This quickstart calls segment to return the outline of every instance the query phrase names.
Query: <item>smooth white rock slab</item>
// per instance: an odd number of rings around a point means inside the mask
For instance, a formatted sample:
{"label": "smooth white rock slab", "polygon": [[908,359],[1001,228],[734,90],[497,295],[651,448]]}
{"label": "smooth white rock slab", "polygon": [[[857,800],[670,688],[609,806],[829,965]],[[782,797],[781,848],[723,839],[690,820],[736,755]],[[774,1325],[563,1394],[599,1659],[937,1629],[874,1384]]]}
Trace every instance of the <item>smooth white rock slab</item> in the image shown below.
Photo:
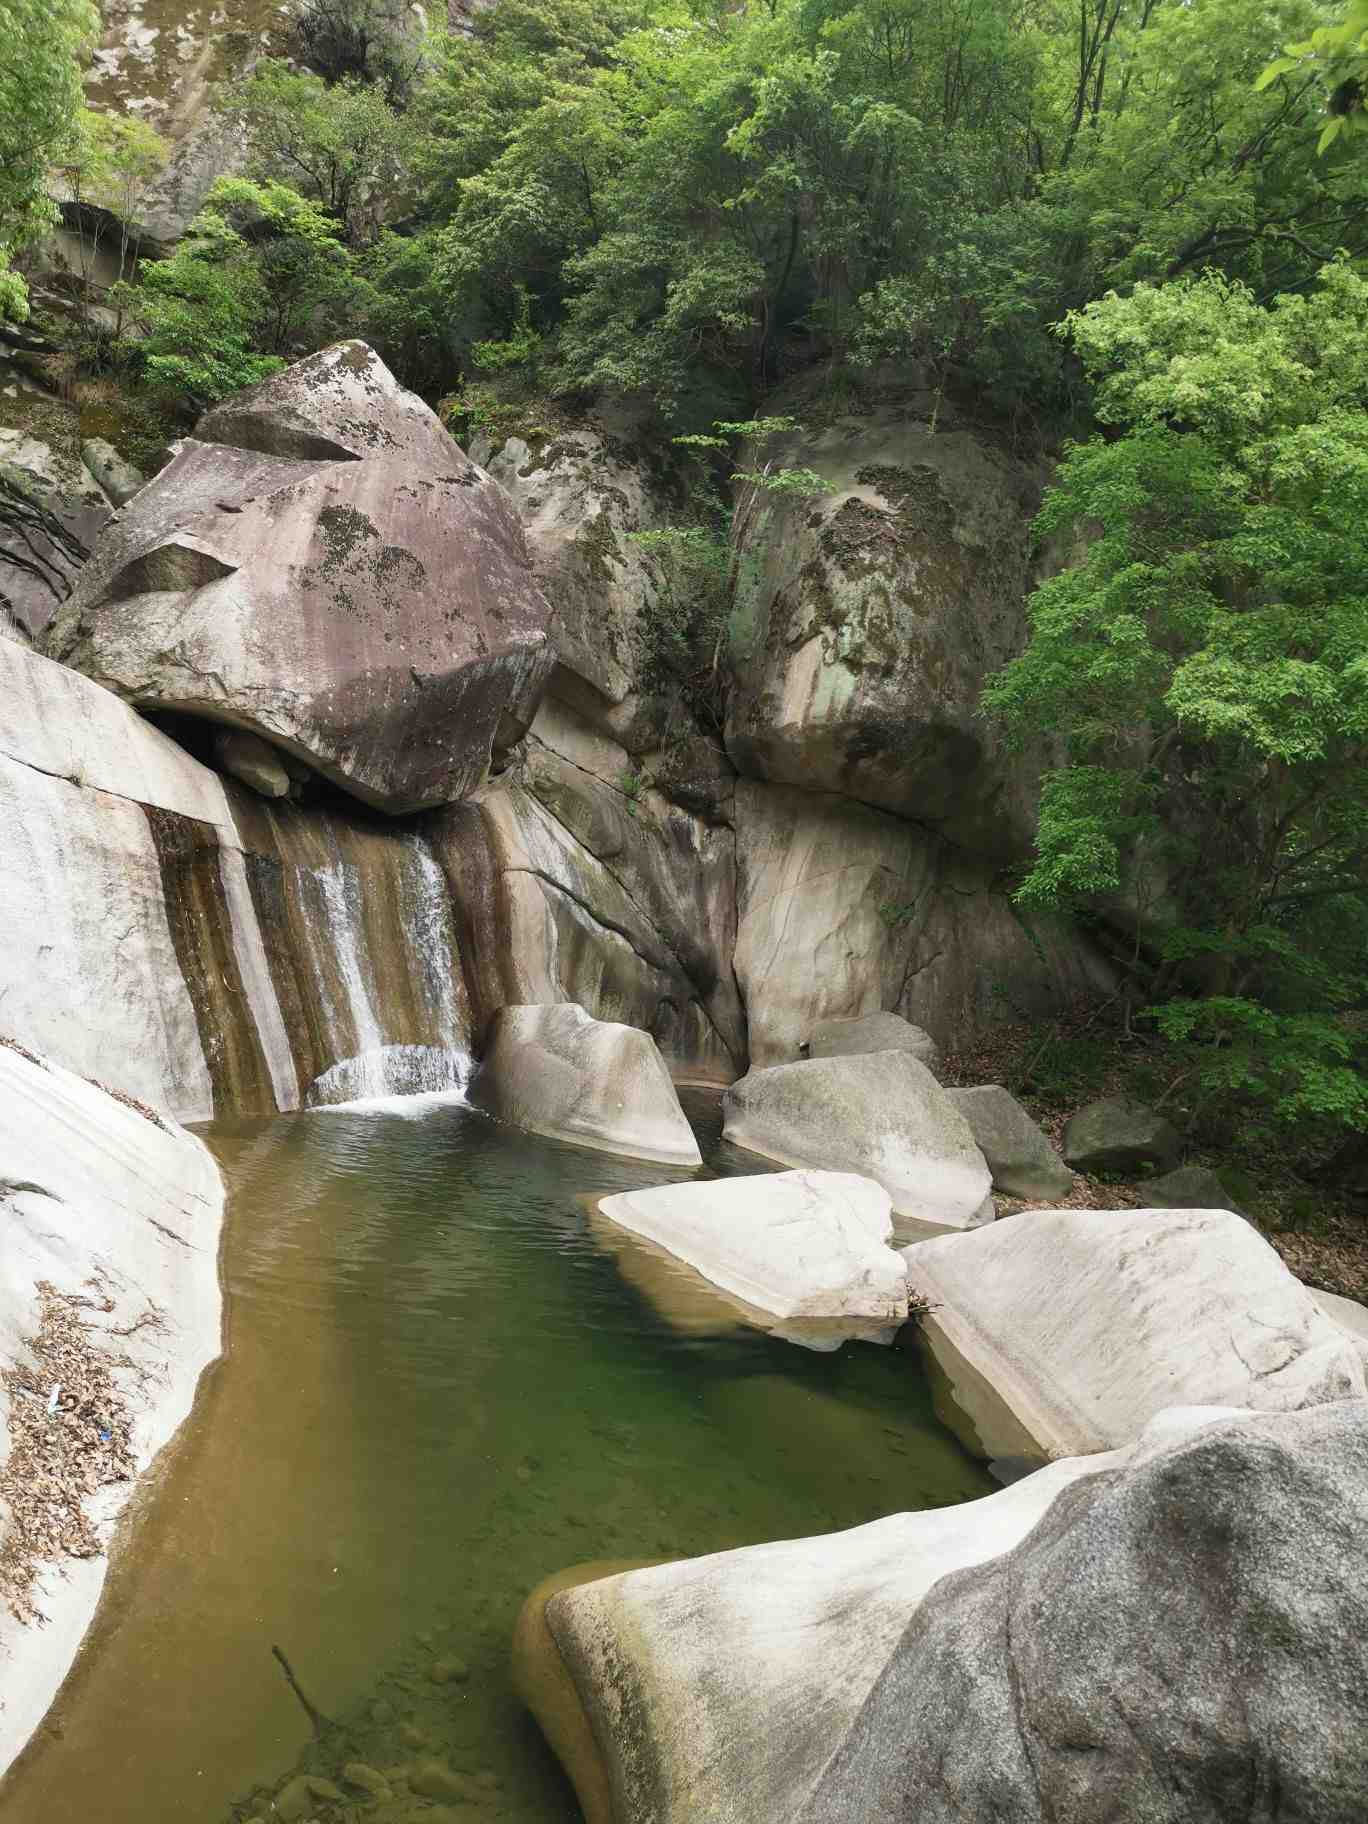
{"label": "smooth white rock slab", "polygon": [[615,1817],[667,1824],[782,1824],[801,1815],[933,1586],[946,1575],[997,1558],[1023,1540],[1064,1490],[1099,1471],[1118,1469],[1230,1413],[1218,1410],[1167,1412],[1150,1427],[1140,1447],[1053,1463],[1001,1492],[962,1505],[891,1516],[845,1532],[755,1546],[607,1577],[560,1593],[547,1604],[546,1619],[594,1724],[612,1787]]}
{"label": "smooth white rock slab", "polygon": [[[219,1354],[221,1307],[217,1260],[224,1196],[218,1170],[203,1143],[174,1125],[163,1127],[59,1065],[35,1063],[0,1045],[0,1356],[7,1364],[25,1360],[25,1342],[39,1328],[37,1282],[89,1297],[96,1275],[115,1309],[85,1312],[94,1346],[116,1358],[115,1376],[130,1411],[138,1474],[145,1471],[188,1414],[200,1374]],[[108,1564],[103,1555],[45,1567],[34,1594],[47,1623],[25,1625],[0,1606],[0,1772],[13,1760],[52,1702],[95,1612]],[[104,1489],[87,1501],[87,1512],[105,1544],[137,1485],[132,1482]],[[0,1391],[0,1448],[8,1451],[8,1403]],[[162,1325],[129,1328],[152,1306]],[[98,1327],[127,1331],[101,1343]]]}
{"label": "smooth white rock slab", "polygon": [[659,1050],[648,1033],[616,1022],[595,1020],[576,1002],[505,1006],[494,1016],[481,1063],[470,1087],[470,1100],[500,1118],[532,1132],[601,1150],[683,1167],[701,1165],[701,1153]]}
{"label": "smooth white rock slab", "polygon": [[931,1231],[968,1228],[993,1219],[989,1168],[963,1115],[925,1065],[904,1051],[821,1058],[752,1071],[728,1089],[723,1100],[725,1138],[746,1149],[788,1165],[851,1172],[875,1179],[889,1194],[902,1240]]}
{"label": "smooth white rock slab", "polygon": [[905,1249],[911,1295],[931,1304],[922,1332],[953,1387],[956,1405],[972,1422],[988,1457],[1039,1454],[1050,1458],[1115,1448],[1134,1439],[1157,1412],[1173,1404],[1220,1404],[1268,1412],[1285,1411],[1365,1395],[1368,1347],[1333,1322],[1249,1222],[1228,1210],[1028,1210],[973,1234],[939,1237]]}
{"label": "smooth white rock slab", "polygon": [[803,1170],[655,1187],[602,1198],[598,1210],[617,1224],[662,1246],[716,1285],[763,1310],[785,1317],[865,1317],[895,1322],[907,1315],[907,1269],[892,1246],[891,1202],[881,1185],[855,1174]]}

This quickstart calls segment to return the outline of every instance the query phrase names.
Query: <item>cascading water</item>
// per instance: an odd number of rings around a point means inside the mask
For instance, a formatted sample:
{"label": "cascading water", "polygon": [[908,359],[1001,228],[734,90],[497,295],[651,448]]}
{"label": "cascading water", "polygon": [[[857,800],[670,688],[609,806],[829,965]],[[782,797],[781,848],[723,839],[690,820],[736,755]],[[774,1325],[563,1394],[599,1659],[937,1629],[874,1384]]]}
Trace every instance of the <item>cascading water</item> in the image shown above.
{"label": "cascading water", "polygon": [[[454,934],[446,880],[420,836],[412,835],[398,848],[399,863],[390,882],[398,910],[397,929],[385,928],[383,969],[377,969],[375,934],[368,932],[361,870],[340,855],[333,865],[313,871],[319,913],[310,960],[342,1055],[309,1085],[304,1105],[317,1108],[433,1096],[460,1097],[471,1073],[467,1018],[456,975]],[[438,1042],[423,1043],[386,1037],[387,997],[378,976],[391,975],[412,1018]]]}

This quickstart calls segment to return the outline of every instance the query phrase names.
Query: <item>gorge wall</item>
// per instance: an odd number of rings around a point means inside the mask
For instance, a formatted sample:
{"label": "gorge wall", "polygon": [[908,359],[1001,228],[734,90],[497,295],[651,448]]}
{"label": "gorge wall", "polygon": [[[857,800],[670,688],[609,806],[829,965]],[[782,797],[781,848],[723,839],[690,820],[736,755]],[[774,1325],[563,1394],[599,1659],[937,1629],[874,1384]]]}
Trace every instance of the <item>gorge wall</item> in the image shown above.
{"label": "gorge wall", "polygon": [[[830,482],[818,503],[742,503],[729,723],[713,733],[644,679],[643,628],[653,611],[659,575],[629,534],[670,520],[676,505],[660,458],[607,419],[532,447],[520,437],[477,449],[522,522],[556,664],[526,733],[501,725],[484,783],[457,802],[416,816],[385,817],[331,787],[269,800],[227,776],[131,707],[183,709],[189,648],[242,616],[229,659],[251,644],[255,725],[274,733],[256,678],[270,656],[243,605],[261,565],[216,542],[215,512],[241,542],[237,450],[197,441],[189,508],[174,492],[184,456],[115,517],[52,635],[114,670],[98,684],[13,638],[0,643],[1,915],[10,938],[0,1001],[0,1030],[27,1046],[188,1120],[459,1084],[491,1014],[508,1002],[566,1000],[652,1032],[679,1080],[726,1083],[754,1064],[792,1059],[815,1021],[889,1008],[949,1042],[1007,1014],[1029,1015],[1098,986],[1106,971],[1075,933],[1020,922],[1000,870],[1025,844],[1035,777],[1029,763],[993,751],[973,713],[984,676],[1021,641],[1027,518],[1039,480],[968,428],[932,433],[912,402],[809,432],[796,456]],[[411,492],[412,447],[466,461],[427,412],[365,353],[333,360],[346,388],[361,374],[365,432],[341,417],[315,356],[255,407],[220,414],[199,433],[250,445],[251,486],[289,504],[333,495],[332,470],[370,504],[382,492],[391,417],[401,426],[395,491]],[[398,607],[373,578],[366,609],[438,624],[453,563],[483,548],[475,529],[455,544],[409,517],[405,536],[438,540],[442,576]],[[342,729],[352,770],[398,764],[368,702],[363,737]],[[320,634],[316,701],[325,702],[338,649]],[[244,720],[217,671],[213,712]],[[137,679],[121,687],[117,664],[135,646]],[[154,679],[174,670],[176,695],[159,703]],[[147,658],[151,626],[176,663]],[[305,736],[324,712],[301,710]],[[123,594],[100,585],[117,568]]]}

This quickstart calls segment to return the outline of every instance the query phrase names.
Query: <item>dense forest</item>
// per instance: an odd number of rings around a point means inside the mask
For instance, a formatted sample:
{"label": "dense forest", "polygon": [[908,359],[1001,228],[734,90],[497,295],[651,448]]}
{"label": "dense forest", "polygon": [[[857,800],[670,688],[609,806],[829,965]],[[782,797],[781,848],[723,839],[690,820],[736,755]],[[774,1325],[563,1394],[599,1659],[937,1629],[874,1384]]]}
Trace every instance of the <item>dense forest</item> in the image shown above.
{"label": "dense forest", "polygon": [[[1362,1174],[1368,1123],[1368,350],[1368,151],[1361,140],[1364,13],[1293,0],[500,0],[461,30],[418,38],[382,0],[301,0],[269,55],[215,97],[247,150],[167,257],[138,261],[99,314],[82,308],[42,327],[62,344],[62,375],[120,391],[131,455],[144,455],[206,405],[341,335],[363,335],[459,434],[510,430],[614,393],[648,403],[662,442],[681,438],[707,488],[674,553],[701,606],[722,586],[728,492],[714,446],[773,430],[770,401],[799,375],[850,411],[890,371],[913,376],[932,400],[966,402],[1012,446],[1057,463],[1038,531],[1074,555],[1034,592],[1029,646],[991,685],[983,709],[1023,740],[1054,739],[1034,864],[1013,883],[1020,907],[1061,906],[1127,933],[1124,1033],[1149,1032],[1192,1107],[1311,1168]],[[54,172],[92,220],[132,221],[168,150],[147,126],[82,110],[81,67],[96,23],[83,0],[0,0],[3,41],[24,53],[0,70],[0,304],[13,322],[28,314],[24,274],[53,219]],[[742,465],[743,485],[783,485],[785,476]]]}

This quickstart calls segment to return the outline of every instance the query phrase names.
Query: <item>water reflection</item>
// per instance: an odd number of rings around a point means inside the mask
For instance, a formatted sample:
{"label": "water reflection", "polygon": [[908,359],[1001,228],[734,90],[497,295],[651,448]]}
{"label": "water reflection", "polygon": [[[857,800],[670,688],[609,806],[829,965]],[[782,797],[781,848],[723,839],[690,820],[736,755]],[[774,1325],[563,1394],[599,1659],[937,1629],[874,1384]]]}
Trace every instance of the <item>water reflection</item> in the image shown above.
{"label": "water reflection", "polygon": [[[299,1760],[328,1781],[359,1759],[406,1795],[401,1774],[455,1779],[462,1818],[569,1824],[575,1802],[508,1686],[508,1642],[522,1596],[547,1574],[583,1560],[679,1556],[846,1526],[892,1511],[985,1493],[986,1479],[936,1423],[916,1358],[861,1343],[819,1355],[729,1319],[710,1326],[673,1324],[595,1241],[583,1201],[665,1179],[665,1170],[514,1133],[461,1106],[431,1105],[417,1121],[383,1113],[316,1113],[211,1133],[233,1195],[226,1257],[232,1352],[204,1395],[191,1436],[146,1509],[134,1547],[115,1569],[94,1644],[2,1796],[6,1823],[201,1824],[254,1816]],[[759,1161],[718,1144],[715,1097],[688,1095],[711,1170],[756,1171]],[[281,1645],[313,1702],[343,1728],[311,1749],[309,1724],[270,1654]],[[349,1817],[343,1804],[312,1794],[302,1816]]]}

